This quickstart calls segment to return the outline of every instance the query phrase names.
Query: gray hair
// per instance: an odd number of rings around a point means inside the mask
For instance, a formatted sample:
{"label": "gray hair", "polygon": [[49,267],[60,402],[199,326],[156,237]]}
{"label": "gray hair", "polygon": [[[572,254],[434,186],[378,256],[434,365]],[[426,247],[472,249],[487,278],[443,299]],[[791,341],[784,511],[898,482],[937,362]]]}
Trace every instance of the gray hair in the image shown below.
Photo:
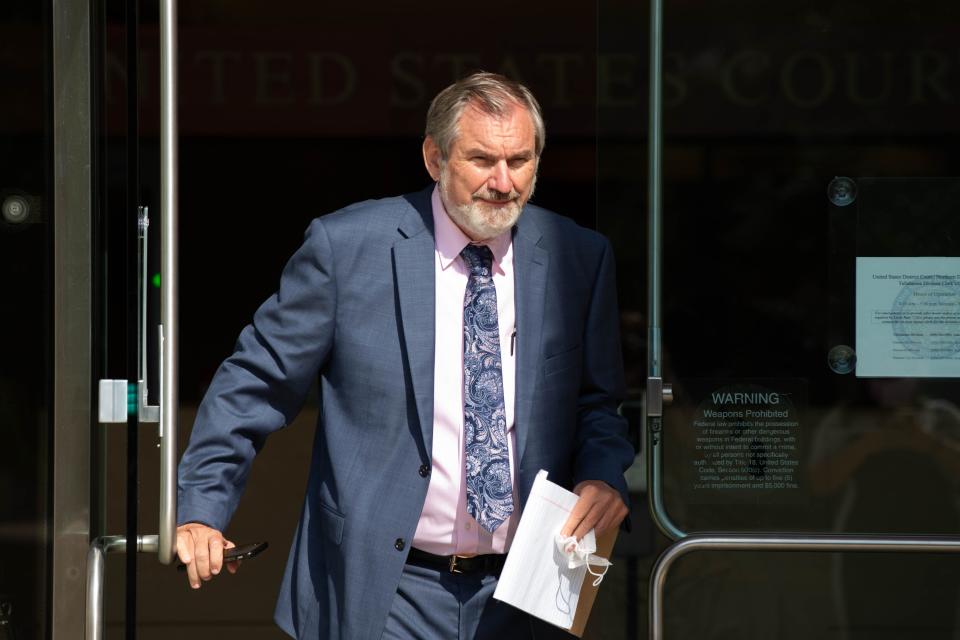
{"label": "gray hair", "polygon": [[452,84],[439,93],[432,101],[427,114],[425,135],[431,137],[439,148],[443,159],[448,159],[451,146],[459,133],[458,124],[466,105],[472,105],[485,113],[496,116],[505,116],[515,104],[527,109],[532,120],[535,134],[535,153],[539,159],[545,144],[545,128],[540,106],[533,94],[523,85],[497,73],[477,72]]}

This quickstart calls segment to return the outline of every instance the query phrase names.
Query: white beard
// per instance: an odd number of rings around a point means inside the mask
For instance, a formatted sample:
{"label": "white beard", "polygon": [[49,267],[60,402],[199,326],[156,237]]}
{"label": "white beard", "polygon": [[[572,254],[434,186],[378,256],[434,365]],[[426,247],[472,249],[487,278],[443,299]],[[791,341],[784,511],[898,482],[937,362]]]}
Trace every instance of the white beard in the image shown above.
{"label": "white beard", "polygon": [[[452,204],[446,187],[447,181],[447,167],[442,165],[439,183],[440,195],[449,216],[468,237],[477,242],[487,241],[500,235],[514,226],[521,215],[523,205],[526,201],[519,201],[519,193],[514,191],[506,197],[512,201],[502,206],[493,206],[481,200],[475,200],[469,203],[460,205]],[[479,196],[493,200],[497,199],[495,193],[491,193],[488,189],[483,188],[474,193],[475,197]],[[531,196],[537,182],[535,175],[530,192]]]}

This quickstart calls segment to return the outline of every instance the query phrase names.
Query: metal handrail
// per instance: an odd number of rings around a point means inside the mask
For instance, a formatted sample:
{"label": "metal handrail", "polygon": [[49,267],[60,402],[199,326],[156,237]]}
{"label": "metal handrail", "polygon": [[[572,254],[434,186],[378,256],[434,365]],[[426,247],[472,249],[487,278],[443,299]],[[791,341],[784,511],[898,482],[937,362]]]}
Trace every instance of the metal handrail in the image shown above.
{"label": "metal handrail", "polygon": [[832,535],[756,534],[748,535],[699,534],[688,536],[667,548],[658,559],[653,568],[650,579],[649,622],[649,640],[663,640],[663,593],[667,575],[674,562],[679,558],[694,551],[734,551],[879,552],[951,553],[960,552],[960,538],[912,537],[859,535],[842,536]]}
{"label": "metal handrail", "polygon": [[[127,552],[127,539],[123,536],[104,536],[95,539],[91,544],[87,556],[86,612],[85,625],[85,640],[103,640],[103,605],[104,559],[106,554]],[[156,552],[158,548],[158,536],[154,535],[137,537],[137,552]]]}

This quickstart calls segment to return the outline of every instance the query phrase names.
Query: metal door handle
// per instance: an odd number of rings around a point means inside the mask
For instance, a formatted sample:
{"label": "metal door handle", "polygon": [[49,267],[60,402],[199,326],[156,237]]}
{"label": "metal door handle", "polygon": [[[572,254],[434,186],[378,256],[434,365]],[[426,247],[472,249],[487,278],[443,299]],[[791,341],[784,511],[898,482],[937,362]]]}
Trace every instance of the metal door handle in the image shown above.
{"label": "metal door handle", "polygon": [[[127,552],[126,538],[122,536],[104,536],[93,540],[87,555],[87,580],[85,632],[85,640],[103,640],[103,583],[105,554]],[[157,536],[138,536],[136,552],[153,552],[157,550]]]}
{"label": "metal door handle", "polygon": [[176,0],[160,0],[160,52],[161,74],[160,109],[160,154],[161,158],[160,195],[161,225],[160,309],[161,321],[158,327],[158,373],[159,389],[157,406],[150,406],[147,399],[146,294],[149,287],[147,251],[150,221],[147,208],[141,208],[139,223],[141,250],[141,333],[144,337],[141,346],[141,369],[137,392],[140,423],[157,423],[160,446],[160,475],[158,556],[161,563],[170,564],[175,556],[176,514],[176,465],[178,422],[178,264],[177,141]]}
{"label": "metal door handle", "polygon": [[662,473],[663,425],[663,407],[673,401],[672,386],[663,384],[661,317],[662,313],[661,294],[662,268],[661,250],[662,238],[662,165],[663,145],[662,118],[663,0],[651,0],[649,90],[648,199],[648,357],[646,399],[644,422],[647,432],[646,449],[648,500],[652,518],[661,532],[672,540],[682,539],[688,534],[678,527],[667,512],[663,499]]}
{"label": "metal door handle", "polygon": [[[161,563],[170,565],[175,555],[176,539],[176,468],[178,417],[178,216],[177,143],[176,0],[160,0],[160,62],[161,70],[160,109],[160,192],[161,227],[160,308],[161,322],[158,328],[158,406],[147,405],[146,363],[147,359],[145,338],[141,346],[141,368],[137,391],[141,422],[157,422],[160,445],[160,475],[158,556]],[[144,295],[141,304],[141,331],[145,337],[146,312],[145,301],[148,287],[147,256],[149,218],[147,208],[140,210],[140,235],[142,262],[140,277]]]}
{"label": "metal door handle", "polygon": [[[145,337],[141,347],[141,369],[138,384],[140,422],[157,422],[160,445],[160,476],[158,556],[161,563],[170,564],[175,556],[176,516],[176,464],[178,421],[178,235],[177,127],[176,20],[176,0],[160,0],[160,52],[161,74],[160,107],[160,195],[161,229],[160,306],[161,323],[158,327],[158,406],[147,405],[146,363],[147,358]],[[141,304],[141,334],[146,335],[146,293],[148,289],[147,256],[149,218],[147,208],[140,210],[140,236],[142,257],[141,282],[143,297]]]}
{"label": "metal door handle", "polygon": [[177,200],[178,194],[177,168],[178,164],[177,127],[177,49],[176,0],[161,0],[159,4],[160,14],[160,46],[161,86],[160,91],[161,247],[161,322],[159,426],[160,438],[160,507],[158,555],[161,563],[170,564],[175,556],[176,534],[176,470],[178,407],[178,258],[177,254],[178,212]]}

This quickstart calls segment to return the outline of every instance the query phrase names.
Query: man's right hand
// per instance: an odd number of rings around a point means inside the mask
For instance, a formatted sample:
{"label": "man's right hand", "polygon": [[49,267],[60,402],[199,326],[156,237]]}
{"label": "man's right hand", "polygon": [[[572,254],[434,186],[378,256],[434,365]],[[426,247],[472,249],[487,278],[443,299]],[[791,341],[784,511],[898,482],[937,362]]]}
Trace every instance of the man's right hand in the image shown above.
{"label": "man's right hand", "polygon": [[[235,547],[234,543],[225,539],[220,531],[199,523],[187,523],[177,528],[177,552],[180,560],[186,567],[189,582],[192,588],[199,589],[202,581],[210,580],[214,575],[219,574],[224,564],[223,559],[223,550]],[[239,561],[225,563],[227,570],[232,574],[238,570]]]}

